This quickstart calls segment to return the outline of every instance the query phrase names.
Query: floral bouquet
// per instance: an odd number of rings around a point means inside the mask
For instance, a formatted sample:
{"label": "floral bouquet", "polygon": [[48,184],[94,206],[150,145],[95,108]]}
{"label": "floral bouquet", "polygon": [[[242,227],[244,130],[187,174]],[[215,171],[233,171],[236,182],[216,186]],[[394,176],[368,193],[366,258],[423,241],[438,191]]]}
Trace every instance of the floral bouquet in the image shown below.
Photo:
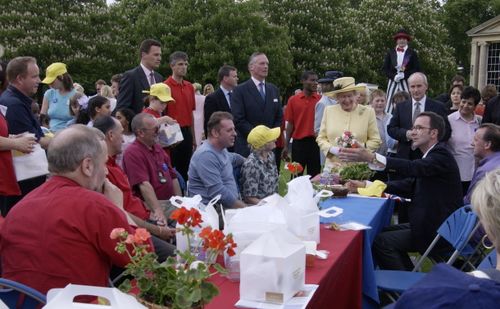
{"label": "floral bouquet", "polygon": [[[206,227],[198,234],[200,240],[195,247],[200,251],[204,251],[206,257],[205,261],[198,261],[190,249],[183,252],[177,252],[183,262],[179,261],[173,257],[169,257],[164,263],[158,263],[156,254],[151,251],[149,239],[150,235],[148,231],[139,227],[132,236],[122,228],[114,228],[109,237],[119,240],[115,250],[122,254],[127,254],[131,260],[123,274],[132,277],[135,281],[135,286],[139,291],[138,300],[151,308],[166,308],[179,309],[201,307],[211,301],[218,293],[217,287],[207,280],[216,273],[226,274],[226,270],[220,265],[215,263],[216,257],[226,251],[229,256],[235,255],[234,248],[236,247],[231,234],[225,235],[219,230]],[[202,221],[200,213],[195,209],[188,209],[181,207],[172,213],[171,218],[176,220],[182,227],[177,231],[185,234],[189,244],[195,235],[194,228],[199,226]],[[132,287],[131,279],[125,279],[119,288],[125,292],[129,292]]]}
{"label": "floral bouquet", "polygon": [[345,130],[342,135],[341,137],[337,137],[336,139],[336,143],[339,147],[344,148],[358,148],[359,144],[357,140],[355,139],[355,135],[351,132],[347,130]]}
{"label": "floral bouquet", "polygon": [[295,177],[300,173],[302,173],[304,169],[303,168],[301,164],[297,162],[286,162],[284,168],[289,171],[292,176]]}

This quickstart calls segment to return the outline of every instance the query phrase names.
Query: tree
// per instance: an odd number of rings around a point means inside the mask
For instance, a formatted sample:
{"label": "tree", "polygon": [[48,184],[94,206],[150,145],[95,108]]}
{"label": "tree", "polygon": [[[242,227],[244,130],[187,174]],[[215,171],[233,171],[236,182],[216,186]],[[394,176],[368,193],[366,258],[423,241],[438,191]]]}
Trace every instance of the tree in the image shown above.
{"label": "tree", "polygon": [[[162,3],[150,6],[141,14],[137,17],[133,25],[135,39],[156,38],[162,42],[162,53],[165,60],[172,51],[180,50],[188,53],[190,65],[188,79],[194,81],[215,82],[219,67],[225,63],[236,66],[239,70],[239,75],[241,80],[248,78],[247,66],[248,58],[255,51],[265,52],[270,60],[270,73],[269,80],[281,87],[286,87],[290,84],[292,71],[291,56],[289,49],[290,41],[286,31],[283,27],[271,24],[262,15],[259,1],[255,0],[240,2],[229,0],[188,0],[184,1],[172,1],[168,8]],[[161,73],[170,72],[167,61],[162,61]],[[123,1],[116,6],[122,5]]]}
{"label": "tree", "polygon": [[431,94],[446,91],[450,80],[455,71],[455,60],[453,56],[454,49],[447,44],[448,32],[439,19],[439,4],[433,0],[365,0],[361,4],[354,18],[360,22],[361,30],[354,38],[354,42],[365,50],[366,56],[361,58],[358,64],[360,74],[367,76],[366,80],[378,83],[383,89],[388,82],[381,72],[382,63],[387,50],[395,45],[392,35],[401,28],[404,28],[412,34],[414,39],[410,44],[418,52],[422,70],[428,77]]}
{"label": "tree", "polygon": [[448,30],[449,34],[445,42],[455,48],[455,56],[457,63],[463,65],[467,72],[470,65],[470,39],[465,32],[500,14],[500,0],[449,0],[442,6],[442,19],[444,24]]}
{"label": "tree", "polygon": [[6,57],[10,58],[23,55],[28,55],[36,57],[42,70],[54,62],[63,62],[68,65],[68,69],[74,80],[82,84],[88,89],[93,89],[95,81],[100,78],[109,79],[114,72],[120,72],[123,64],[129,61],[129,57],[123,51],[123,46],[117,38],[117,34],[124,24],[125,20],[115,15],[110,14],[104,0],[68,1],[45,0],[33,1],[24,0],[20,1],[15,1],[0,0],[0,4],[3,12],[0,16],[0,36],[6,49]]}

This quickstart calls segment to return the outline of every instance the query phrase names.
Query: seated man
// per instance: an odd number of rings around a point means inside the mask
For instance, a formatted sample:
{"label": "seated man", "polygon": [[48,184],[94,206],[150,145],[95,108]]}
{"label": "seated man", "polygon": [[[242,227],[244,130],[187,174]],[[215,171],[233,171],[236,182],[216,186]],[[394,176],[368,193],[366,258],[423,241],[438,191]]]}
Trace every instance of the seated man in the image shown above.
{"label": "seated man", "polygon": [[122,193],[105,178],[107,153],[102,133],[95,129],[79,125],[75,125],[67,129],[60,131],[48,146],[48,157],[49,169],[53,176],[41,186],[33,191],[17,204],[9,213],[2,228],[0,243],[0,254],[2,258],[2,277],[25,284],[45,294],[51,288],[62,288],[71,283],[107,287],[110,270],[112,265],[123,267],[129,262],[129,257],[115,252],[116,240],[110,239],[110,232],[115,228],[123,228],[133,234],[124,214],[117,206],[122,207]]}
{"label": "seated man", "polygon": [[[409,209],[409,224],[401,224],[389,227],[380,233],[376,238],[373,245],[373,253],[375,260],[382,269],[403,270],[410,270],[414,267],[406,252],[418,251],[423,253],[434,239],[437,230],[444,220],[454,211],[462,206],[462,192],[459,172],[457,164],[453,156],[445,146],[439,142],[446,131],[443,118],[434,112],[423,112],[418,115],[411,130],[412,148],[418,148],[424,154],[422,158],[413,161],[405,159],[387,157],[371,152],[364,148],[343,148],[338,156],[343,160],[371,162],[371,167],[375,167],[379,170],[386,170],[390,173],[396,173],[407,178],[387,182],[387,192],[412,199],[412,205]],[[366,185],[360,181],[352,181],[347,184],[352,190]],[[439,242],[436,248],[441,248],[446,244]]]}
{"label": "seated man", "polygon": [[142,201],[138,197],[134,196],[126,175],[116,162],[116,156],[122,152],[123,132],[123,128],[118,120],[110,116],[103,116],[97,118],[94,123],[94,127],[98,129],[105,134],[105,140],[107,145],[108,155],[108,159],[106,165],[108,172],[107,179],[121,190],[123,194],[123,207],[127,214],[134,222],[137,226],[145,228],[152,234],[151,238],[157,255],[160,262],[164,261],[169,256],[174,256],[175,246],[165,241],[171,239],[176,230],[163,225],[158,225],[150,222],[150,211],[146,209]]}
{"label": "seated man", "polygon": [[234,146],[236,134],[232,115],[226,112],[215,112],[211,116],[207,124],[208,138],[200,147],[198,147],[193,155],[189,166],[188,175],[189,183],[188,190],[190,196],[200,195],[204,204],[208,203],[214,197],[221,193],[220,202],[224,208],[238,208],[245,207],[245,203],[239,199],[238,187],[233,174],[233,168],[241,166],[245,159],[240,154],[228,152],[226,148]]}
{"label": "seated man", "polygon": [[[141,197],[149,208],[153,213],[154,220],[159,224],[166,224],[169,214],[173,209],[168,200],[173,196],[180,196],[182,195],[175,171],[172,167],[171,162],[169,157],[157,142],[159,128],[156,119],[151,115],[144,113],[140,113],[135,116],[132,121],[132,129],[136,136],[136,140],[125,150],[123,158],[123,168],[128,178],[130,185],[133,189],[135,195]],[[163,207],[159,202],[162,201]]]}

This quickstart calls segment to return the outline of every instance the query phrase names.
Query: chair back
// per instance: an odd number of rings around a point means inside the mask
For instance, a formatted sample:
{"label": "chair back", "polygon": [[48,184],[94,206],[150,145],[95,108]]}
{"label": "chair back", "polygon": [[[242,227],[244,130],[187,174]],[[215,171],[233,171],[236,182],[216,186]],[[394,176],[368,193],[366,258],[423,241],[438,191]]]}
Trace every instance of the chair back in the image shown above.
{"label": "chair back", "polygon": [[437,232],[440,236],[447,240],[453,247],[455,249],[461,251],[467,244],[478,225],[478,218],[473,212],[469,204],[460,208],[451,214],[442,224],[439,228]]}
{"label": "chair back", "polygon": [[6,304],[8,308],[21,308],[25,309],[38,308],[46,304],[46,296],[32,288],[25,285],[8,279],[0,278],[0,299]]}
{"label": "chair back", "polygon": [[496,250],[493,250],[485,257],[479,265],[478,268],[480,270],[495,268],[496,268],[497,262],[497,255]]}

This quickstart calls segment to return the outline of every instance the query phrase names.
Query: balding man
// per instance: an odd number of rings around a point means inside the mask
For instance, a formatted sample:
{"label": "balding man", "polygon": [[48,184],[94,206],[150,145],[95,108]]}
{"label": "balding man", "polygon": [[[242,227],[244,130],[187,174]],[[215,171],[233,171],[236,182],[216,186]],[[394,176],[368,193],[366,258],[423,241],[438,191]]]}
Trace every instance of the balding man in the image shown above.
{"label": "balding man", "polygon": [[123,208],[137,226],[145,228],[153,235],[152,240],[154,248],[160,262],[164,261],[167,257],[174,255],[175,246],[165,241],[171,239],[175,234],[175,229],[162,225],[158,225],[152,222],[151,212],[147,209],[141,199],[133,195],[132,189],[125,173],[116,162],[116,156],[122,152],[123,134],[123,128],[121,124],[117,119],[110,116],[103,116],[96,119],[93,126],[98,129],[104,134],[108,152],[108,157],[106,165],[108,171],[107,178],[110,182],[118,187],[123,192]]}
{"label": "balding man", "polygon": [[445,130],[444,135],[441,141],[447,141],[451,134],[451,128],[447,116],[447,110],[443,104],[427,97],[428,84],[427,77],[422,73],[418,72],[411,75],[408,80],[411,96],[410,100],[398,104],[393,112],[393,116],[387,128],[389,136],[397,140],[399,144],[396,158],[400,158],[413,160],[421,158],[423,154],[420,150],[411,148],[412,138],[412,130],[413,122],[420,113],[426,111],[431,111],[441,116],[445,122]]}
{"label": "balding man", "polygon": [[133,233],[124,214],[117,206],[122,206],[122,193],[106,179],[106,166],[107,154],[103,134],[95,129],[80,125],[75,125],[58,133],[48,148],[48,157],[49,169],[53,176],[41,186],[30,193],[11,210],[4,223],[0,243],[0,254],[2,258],[2,277],[25,284],[45,294],[51,288],[64,288],[68,283],[107,287],[109,274],[112,264],[123,268],[129,261],[128,256],[115,252],[116,240],[110,240],[110,232],[115,228],[122,228]]}

